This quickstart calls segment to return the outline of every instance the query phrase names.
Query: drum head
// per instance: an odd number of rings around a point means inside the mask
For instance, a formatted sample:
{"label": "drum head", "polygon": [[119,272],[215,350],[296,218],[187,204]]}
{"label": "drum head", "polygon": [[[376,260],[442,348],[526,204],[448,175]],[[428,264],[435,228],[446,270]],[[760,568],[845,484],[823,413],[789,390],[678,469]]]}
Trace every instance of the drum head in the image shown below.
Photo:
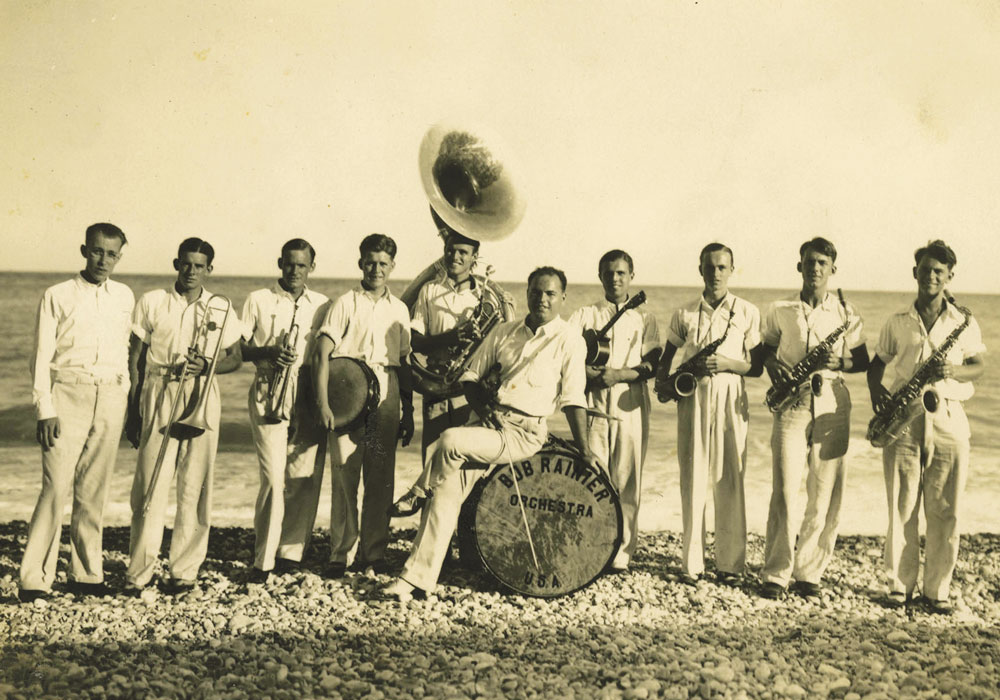
{"label": "drum head", "polygon": [[372,406],[373,402],[377,402],[379,392],[378,381],[371,368],[357,359],[348,357],[334,357],[329,362],[328,402],[335,418],[335,433],[348,433],[363,425],[365,419]]}
{"label": "drum head", "polygon": [[[555,597],[573,592],[591,583],[610,564],[622,541],[622,514],[618,495],[605,476],[587,468],[577,454],[550,443],[532,458],[516,462],[517,488],[509,465],[497,465],[476,487],[464,512],[463,528],[474,541],[486,571],[502,584],[516,592],[534,597]],[[536,569],[518,501],[523,505],[538,561]]]}

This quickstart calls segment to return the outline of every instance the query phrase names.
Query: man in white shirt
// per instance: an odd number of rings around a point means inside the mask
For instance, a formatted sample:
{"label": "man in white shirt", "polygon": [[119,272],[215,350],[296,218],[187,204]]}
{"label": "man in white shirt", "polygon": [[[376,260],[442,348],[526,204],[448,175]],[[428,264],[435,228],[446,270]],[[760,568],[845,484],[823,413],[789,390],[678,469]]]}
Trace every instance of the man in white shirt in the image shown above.
{"label": "man in white shirt", "polygon": [[[654,372],[660,352],[657,324],[652,313],[641,307],[625,310],[608,332],[610,355],[606,365],[586,368],[588,405],[597,412],[589,417],[588,437],[591,450],[608,464],[612,483],[618,491],[623,517],[623,540],[610,565],[612,572],[626,571],[637,542],[642,470],[648,441],[650,405],[647,382]],[[602,301],[578,309],[568,321],[582,330],[600,331],[630,299],[630,285],[634,277],[634,264],[630,254],[621,250],[613,250],[604,254],[599,262],[598,270],[605,297]]]}
{"label": "man in white shirt", "polygon": [[890,317],[883,328],[867,377],[875,413],[881,413],[892,393],[904,386],[950,337],[952,345],[931,368],[931,380],[922,390],[933,392],[929,403],[916,402],[918,411],[907,429],[882,450],[889,519],[884,557],[889,586],[888,605],[898,607],[910,599],[917,585],[920,560],[919,505],[922,496],[927,523],[923,594],[933,612],[947,614],[953,610],[949,599],[950,585],[958,554],[960,537],[959,510],[968,472],[970,428],[962,403],[973,395],[972,382],[983,374],[985,348],[977,321],[948,300],[946,286],[953,278],[957,256],[945,242],[937,239],[916,251],[913,272],[918,287],[916,300]]}
{"label": "man in white shirt", "polygon": [[[793,383],[793,367],[842,326],[846,328],[827,351],[815,382],[806,379],[794,404],[774,414],[772,436],[772,489],[766,534],[761,596],[768,598],[781,597],[793,576],[798,593],[809,598],[821,594],[820,580],[831,559],[835,545],[846,478],[846,459],[850,430],[850,397],[841,373],[866,371],[869,363],[861,318],[855,308],[827,290],[829,279],[836,271],[837,251],[831,242],[819,236],[801,245],[797,268],[802,276],[802,290],[793,298],[772,303],[763,322],[763,364],[774,384]],[[807,503],[800,529],[792,522],[804,466],[806,470]],[[814,384],[818,392],[808,390]]]}
{"label": "man in white shirt", "polygon": [[[705,284],[701,297],[674,312],[666,333],[666,343],[655,387],[661,401],[678,400],[677,439],[683,526],[682,578],[691,585],[703,575],[705,566],[706,496],[710,484],[713,493],[715,520],[715,559],[717,580],[728,585],[738,584],[744,572],[746,555],[746,518],[744,490],[749,409],[743,376],[760,376],[759,353],[754,354],[760,342],[760,314],[755,306],[729,292],[728,283],[734,268],[732,249],[720,243],[711,243],[701,251],[698,270]],[[679,350],[678,367],[698,356],[689,369],[696,382],[690,396],[677,395],[671,379],[671,363]],[[709,345],[716,345],[713,353],[702,352]],[[751,362],[752,353],[759,361]]]}
{"label": "man in white shirt", "polygon": [[108,591],[103,583],[102,522],[121,434],[129,386],[127,356],[129,320],[135,299],[129,287],[108,279],[120,259],[126,239],[120,228],[106,222],[88,226],[81,250],[86,266],[75,278],[46,289],[38,308],[34,355],[31,364],[33,399],[37,417],[36,437],[42,448],[42,488],[31,520],[20,570],[19,600],[27,603],[49,594],[55,577],[64,506],[72,492],[69,587],[75,593],[101,595]]}
{"label": "man in white shirt", "polygon": [[[465,462],[495,463],[521,460],[534,455],[543,445],[547,436],[546,418],[556,409],[563,409],[578,448],[590,466],[604,470],[603,462],[592,452],[587,440],[585,346],[578,327],[572,326],[558,316],[565,299],[566,278],[562,270],[542,266],[529,275],[527,297],[529,312],[527,318],[499,324],[483,341],[461,379],[466,398],[485,424],[447,429],[428,451],[424,469],[414,486],[392,507],[396,515],[408,515],[425,506],[435,512],[420,524],[410,555],[399,578],[384,591],[402,601],[410,599],[415,588],[430,592],[435,587],[461,507],[463,490],[455,485]],[[494,371],[499,364],[499,384],[494,398],[478,383]]]}
{"label": "man in white shirt", "polygon": [[[241,364],[239,341],[242,332],[234,312],[224,319],[228,301],[213,296],[202,284],[211,273],[215,249],[201,238],[187,238],[180,244],[174,266],[178,276],[171,288],[149,291],[140,298],[133,315],[129,352],[129,369],[132,381],[125,435],[139,451],[131,495],[130,561],[126,574],[126,594],[136,595],[152,581],[162,539],[169,492],[176,472],[177,484],[177,504],[169,557],[169,578],[163,588],[169,593],[180,593],[195,588],[198,571],[206,555],[210,527],[214,461],[218,442],[221,405],[218,384],[214,376],[207,387],[204,381],[216,356],[215,374],[234,372]],[[207,429],[196,435],[177,436],[177,421],[197,400],[192,395],[204,396]],[[175,414],[170,414],[178,391],[182,392]],[[199,328],[207,330],[204,338],[196,338]],[[158,460],[162,469],[153,483]]]}
{"label": "man in white shirt", "polygon": [[[393,497],[396,443],[398,438],[405,447],[413,435],[412,394],[407,356],[410,352],[410,318],[406,305],[391,293],[387,285],[398,247],[391,237],[373,233],[361,241],[359,265],[363,275],[360,285],[335,300],[317,332],[312,369],[312,377],[316,407],[321,426],[330,432],[329,445],[332,472],[331,549],[326,575],[332,578],[342,577],[346,571],[348,553],[358,544],[354,565],[361,570],[370,567],[378,574],[388,571],[385,556],[389,535],[389,510]],[[375,373],[380,391],[373,428],[369,434],[368,425],[342,435],[334,435],[335,418],[328,403],[329,359],[335,356],[352,357],[363,361]],[[364,494],[360,514],[358,507],[358,489],[363,476]],[[321,470],[317,470],[315,496],[318,500]]]}
{"label": "man in white shirt", "polygon": [[[303,503],[303,488],[285,491],[286,473],[291,458],[305,464],[310,475],[323,469],[326,448],[313,442],[297,450],[289,442],[290,422],[296,409],[301,368],[327,310],[328,297],[306,287],[308,276],[315,268],[315,250],[306,240],[297,238],[284,243],[278,261],[281,277],[269,288],[256,290],[247,297],[242,313],[243,329],[242,357],[257,367],[248,398],[251,430],[260,466],[260,484],[254,517],[255,557],[246,583],[264,583],[275,564],[284,530],[288,529],[292,545],[303,525],[311,529],[316,513],[308,508],[312,498]],[[283,568],[292,568],[301,556],[283,557]],[[302,378],[308,380],[308,368]]]}

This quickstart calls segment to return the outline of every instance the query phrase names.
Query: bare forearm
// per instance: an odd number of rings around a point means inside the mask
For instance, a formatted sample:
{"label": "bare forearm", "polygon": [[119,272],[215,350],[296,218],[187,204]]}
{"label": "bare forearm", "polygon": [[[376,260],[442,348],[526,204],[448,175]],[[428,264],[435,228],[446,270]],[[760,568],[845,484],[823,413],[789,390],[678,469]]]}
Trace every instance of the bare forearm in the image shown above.
{"label": "bare forearm", "polygon": [[580,452],[586,455],[590,453],[588,438],[588,433],[586,411],[584,407],[576,406],[567,406],[563,410],[575,442]]}
{"label": "bare forearm", "polygon": [[225,374],[230,373],[238,369],[242,363],[242,356],[239,343],[236,343],[225,351],[224,356],[217,362],[216,369],[216,374]]}
{"label": "bare forearm", "polygon": [[457,344],[458,340],[457,333],[453,330],[435,335],[425,335],[417,333],[413,333],[411,339],[411,344],[413,351],[421,353],[427,353],[435,350],[448,348]]}

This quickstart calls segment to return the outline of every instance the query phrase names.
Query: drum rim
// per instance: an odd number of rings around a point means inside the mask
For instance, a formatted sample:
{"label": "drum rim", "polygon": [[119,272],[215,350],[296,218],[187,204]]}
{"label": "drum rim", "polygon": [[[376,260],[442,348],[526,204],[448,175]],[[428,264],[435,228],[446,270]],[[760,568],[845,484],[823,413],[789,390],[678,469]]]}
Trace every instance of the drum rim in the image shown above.
{"label": "drum rim", "polygon": [[[606,473],[596,469],[598,475],[611,492],[616,514],[617,529],[613,547],[607,560],[593,577],[571,590],[548,594],[521,590],[507,583],[498,576],[494,569],[490,567],[483,555],[480,545],[476,523],[478,507],[471,514],[472,529],[472,537],[480,563],[498,585],[514,593],[528,597],[552,599],[572,594],[589,586],[604,574],[613,561],[623,540],[624,518],[619,494]],[[508,464],[495,464],[480,478],[470,494],[470,499],[475,492],[477,506],[483,492],[489,483],[502,469],[510,469]],[[543,446],[532,458],[542,453],[563,455],[579,460],[580,456],[558,446],[547,449]]]}
{"label": "drum rim", "polygon": [[379,393],[378,379],[371,367],[361,360],[348,356],[338,356],[327,359],[329,363],[342,360],[348,360],[359,366],[368,381],[368,392],[361,411],[354,418],[340,426],[334,428],[333,433],[339,435],[350,433],[363,425],[367,416],[375,407]]}

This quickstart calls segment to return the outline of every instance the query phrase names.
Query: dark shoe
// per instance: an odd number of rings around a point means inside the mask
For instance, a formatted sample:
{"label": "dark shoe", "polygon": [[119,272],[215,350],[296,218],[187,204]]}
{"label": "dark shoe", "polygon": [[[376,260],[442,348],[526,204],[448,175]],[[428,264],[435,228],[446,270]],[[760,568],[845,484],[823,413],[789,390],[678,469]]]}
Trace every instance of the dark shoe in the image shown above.
{"label": "dark shoe", "polygon": [[374,574],[379,575],[383,575],[388,574],[391,568],[388,562],[384,559],[380,559],[369,563],[366,568],[371,568]]}
{"label": "dark shoe", "polygon": [[716,580],[719,584],[734,587],[740,586],[742,582],[742,575],[732,572],[720,572],[722,571],[716,573]]}
{"label": "dark shoe", "polygon": [[270,575],[270,571],[266,571],[253,567],[252,567],[243,582],[248,585],[253,584],[262,584],[266,583]]}
{"label": "dark shoe", "polygon": [[697,585],[701,578],[701,574],[693,575],[685,573],[681,573],[678,580],[684,585],[693,586]]}
{"label": "dark shoe", "polygon": [[906,594],[901,591],[892,591],[888,593],[884,603],[885,607],[895,609],[902,607],[906,603],[907,599]]}
{"label": "dark shoe", "polygon": [[161,589],[165,594],[172,595],[181,595],[191,591],[196,587],[196,583],[192,581],[187,581],[171,578],[164,581],[161,585]]}
{"label": "dark shoe", "polygon": [[35,589],[20,589],[18,592],[18,598],[21,603],[31,603],[39,599],[48,599],[51,595],[50,591]]}
{"label": "dark shoe", "polygon": [[144,587],[140,587],[132,584],[126,584],[122,592],[123,595],[127,597],[140,598],[143,591],[145,590]]}
{"label": "dark shoe", "polygon": [[937,599],[924,598],[925,602],[929,612],[939,615],[951,615],[954,611],[954,606],[949,600],[945,599],[935,600]]}
{"label": "dark shoe", "polygon": [[771,582],[765,582],[760,589],[760,596],[767,599],[779,599],[783,597],[785,593],[785,588],[777,583]]}
{"label": "dark shoe", "polygon": [[101,597],[113,595],[111,590],[105,583],[93,583],[70,581],[67,585],[67,590],[77,596],[86,596]]}
{"label": "dark shoe", "polygon": [[285,574],[293,572],[300,568],[301,562],[285,558],[276,558],[275,563],[274,572],[277,574]]}
{"label": "dark shoe", "polygon": [[797,581],[794,586],[794,589],[799,596],[806,598],[814,598],[820,596],[822,588],[821,584],[803,581]]}
{"label": "dark shoe", "polygon": [[427,498],[418,494],[412,490],[410,490],[394,503],[390,508],[389,513],[391,517],[406,517],[414,514],[420,511],[426,502]]}
{"label": "dark shoe", "polygon": [[343,578],[346,572],[346,564],[343,562],[329,562],[325,567],[323,571],[323,575],[325,578],[336,579]]}

